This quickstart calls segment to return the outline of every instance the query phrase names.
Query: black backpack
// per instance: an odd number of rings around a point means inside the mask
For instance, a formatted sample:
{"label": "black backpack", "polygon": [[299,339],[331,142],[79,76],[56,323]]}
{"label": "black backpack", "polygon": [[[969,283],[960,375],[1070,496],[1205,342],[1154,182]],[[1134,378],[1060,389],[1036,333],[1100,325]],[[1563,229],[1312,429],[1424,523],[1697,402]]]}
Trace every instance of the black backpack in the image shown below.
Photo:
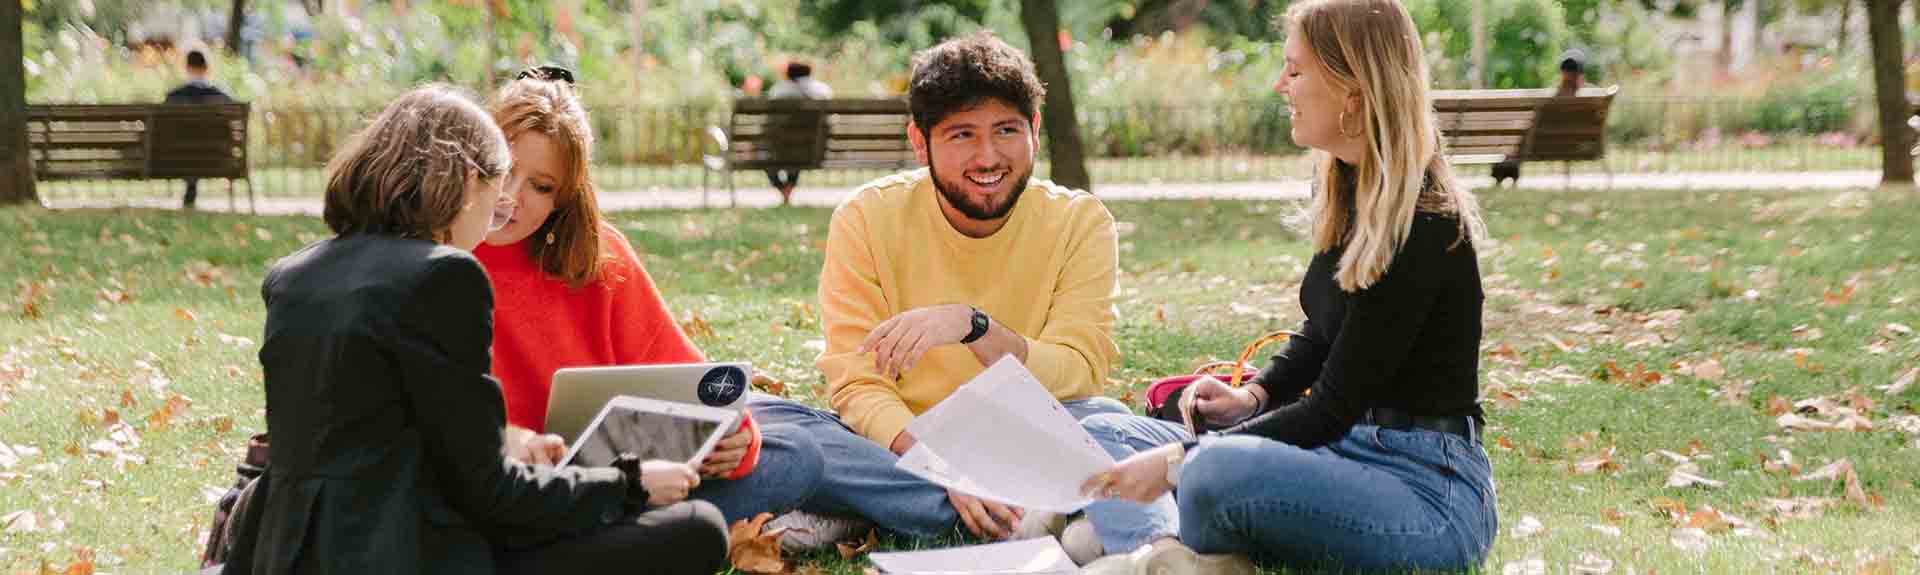
{"label": "black backpack", "polygon": [[[234,485],[218,500],[206,548],[203,552],[201,567],[208,573],[232,575],[249,571],[251,554],[261,515],[264,510],[259,504],[266,497],[269,437],[266,433],[250,437],[244,460],[235,467],[236,477]],[[232,568],[220,569],[229,564]]]}

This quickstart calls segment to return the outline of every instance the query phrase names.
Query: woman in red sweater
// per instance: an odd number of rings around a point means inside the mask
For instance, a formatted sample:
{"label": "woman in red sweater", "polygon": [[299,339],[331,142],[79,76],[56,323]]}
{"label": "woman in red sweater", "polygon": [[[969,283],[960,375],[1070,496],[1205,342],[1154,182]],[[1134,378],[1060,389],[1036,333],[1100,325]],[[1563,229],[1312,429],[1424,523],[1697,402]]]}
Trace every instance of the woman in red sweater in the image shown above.
{"label": "woman in red sweater", "polygon": [[[506,397],[508,426],[507,455],[532,463],[552,463],[565,453],[564,440],[543,430],[552,375],[566,367],[703,362],[703,355],[677,325],[628,240],[599,212],[588,170],[593,137],[587,115],[576,95],[570,71],[551,66],[529,69],[497,92],[489,110],[507,138],[514,161],[504,189],[519,205],[507,226],[490,233],[474,252],[486,269],[496,297],[492,367]],[[698,470],[706,480],[690,497],[715,504],[731,523],[763,512],[782,513],[799,509],[822,473],[821,450],[803,430],[782,424],[761,429],[747,415],[740,430],[722,440]]]}

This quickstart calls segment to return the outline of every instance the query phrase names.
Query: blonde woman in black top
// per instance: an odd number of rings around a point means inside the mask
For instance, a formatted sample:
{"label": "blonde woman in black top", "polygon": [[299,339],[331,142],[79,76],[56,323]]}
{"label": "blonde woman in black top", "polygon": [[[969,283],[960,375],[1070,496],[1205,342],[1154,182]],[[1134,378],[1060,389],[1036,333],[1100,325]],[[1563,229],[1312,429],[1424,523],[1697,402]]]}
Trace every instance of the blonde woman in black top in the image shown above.
{"label": "blonde woman in black top", "polygon": [[1292,108],[1294,141],[1322,153],[1316,193],[1305,216],[1316,253],[1300,288],[1306,320],[1288,346],[1244,388],[1204,380],[1187,390],[1201,425],[1224,430],[1195,437],[1176,424],[1135,416],[1095,416],[1082,423],[1121,463],[1088,483],[1088,491],[1106,499],[1087,510],[1105,553],[1118,554],[1090,565],[1092,572],[1252,573],[1251,562],[1358,569],[1466,569],[1483,562],[1497,528],[1489,460],[1479,441],[1478,358],[1483,297],[1474,243],[1485,234],[1474,197],[1456,183],[1443,155],[1431,106],[1420,35],[1404,7],[1394,0],[1309,0],[1289,8],[1283,89]]}

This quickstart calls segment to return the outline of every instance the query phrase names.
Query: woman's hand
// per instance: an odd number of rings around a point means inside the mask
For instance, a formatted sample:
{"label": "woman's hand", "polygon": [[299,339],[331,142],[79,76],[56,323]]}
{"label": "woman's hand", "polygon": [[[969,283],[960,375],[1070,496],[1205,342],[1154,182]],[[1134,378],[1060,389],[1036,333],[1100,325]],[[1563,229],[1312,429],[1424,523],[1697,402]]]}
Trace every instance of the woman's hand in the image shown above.
{"label": "woman's hand", "polygon": [[1119,499],[1143,504],[1150,503],[1173,488],[1167,481],[1167,457],[1181,448],[1180,444],[1169,444],[1150,450],[1137,453],[1116,464],[1111,470],[1094,476],[1082,485],[1082,492],[1099,499]]}
{"label": "woman's hand", "polygon": [[685,500],[691,490],[700,484],[700,479],[691,466],[681,463],[662,460],[651,460],[640,463],[640,483],[649,496],[648,504],[655,507],[669,505]]}
{"label": "woman's hand", "polygon": [[557,465],[565,455],[567,447],[563,438],[553,434],[539,434],[523,428],[509,427],[505,433],[504,442],[505,455],[513,460],[532,465]]}
{"label": "woman's hand", "polygon": [[735,471],[741,464],[748,452],[753,438],[752,431],[745,426],[741,426],[715,444],[714,448],[702,462],[699,469],[701,476],[714,479],[726,477]]}
{"label": "woman's hand", "polygon": [[1232,387],[1212,377],[1202,377],[1190,384],[1189,390],[1182,398],[1182,402],[1192,402],[1190,411],[1210,426],[1221,427],[1236,424],[1255,415],[1260,405],[1260,399],[1253,390],[1255,386]]}

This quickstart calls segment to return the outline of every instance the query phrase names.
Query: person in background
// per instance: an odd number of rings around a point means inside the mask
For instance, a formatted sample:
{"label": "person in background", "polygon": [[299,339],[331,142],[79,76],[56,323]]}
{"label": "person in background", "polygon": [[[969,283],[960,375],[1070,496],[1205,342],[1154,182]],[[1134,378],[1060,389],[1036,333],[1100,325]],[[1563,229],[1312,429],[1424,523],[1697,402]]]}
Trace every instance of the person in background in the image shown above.
{"label": "person in background", "polygon": [[[192,105],[225,104],[233,101],[229,95],[210,82],[210,66],[205,54],[198,49],[187,52],[185,66],[188,77],[188,81],[168,92],[164,99],[164,104],[188,104]],[[197,179],[190,178],[185,180],[185,192],[182,203],[184,209],[194,210],[197,198]]]}
{"label": "person in background", "polygon": [[[1574,48],[1565,51],[1561,54],[1559,63],[1560,79],[1555,89],[1555,97],[1575,97],[1585,85],[1586,54],[1581,50]],[[1503,180],[1512,180],[1516,186],[1521,173],[1521,163],[1515,158],[1492,164],[1491,175],[1497,188]]]}
{"label": "person in background", "polygon": [[[831,99],[833,95],[832,89],[827,85],[812,77],[813,70],[811,65],[803,61],[795,60],[786,65],[786,79],[778,82],[768,91],[768,99],[799,99],[818,100]],[[766,171],[771,185],[779,191],[783,198],[783,204],[787,202],[797,184],[801,171],[796,169],[770,169]]]}

